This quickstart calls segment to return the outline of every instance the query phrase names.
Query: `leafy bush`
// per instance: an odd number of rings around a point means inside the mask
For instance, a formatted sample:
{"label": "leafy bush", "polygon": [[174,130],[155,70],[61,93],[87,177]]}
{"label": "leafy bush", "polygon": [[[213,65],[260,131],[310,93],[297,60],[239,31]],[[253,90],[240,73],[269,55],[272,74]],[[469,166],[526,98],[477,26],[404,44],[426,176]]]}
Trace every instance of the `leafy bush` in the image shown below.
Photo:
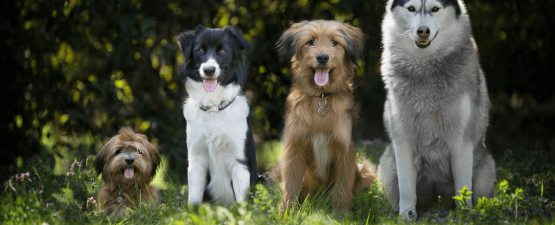
{"label": "leafy bush", "polygon": [[518,216],[517,212],[518,210],[519,200],[523,200],[522,193],[523,193],[522,189],[518,188],[515,189],[515,193],[510,194],[507,192],[508,188],[508,182],[505,180],[498,183],[497,189],[497,196],[493,198],[489,198],[483,197],[478,200],[478,204],[472,208],[472,212],[479,214],[479,222],[487,222],[488,224],[497,223],[501,223],[503,217],[507,216],[503,214],[509,213],[515,216],[513,217],[508,217],[514,219],[513,221],[518,220]]}
{"label": "leafy bush", "polygon": [[[1,136],[11,141],[0,147],[5,157],[1,158],[0,178],[4,179],[18,169],[19,163],[43,151],[41,140],[52,135],[45,127],[50,126],[70,136],[90,136],[94,138],[93,152],[100,147],[98,143],[115,134],[120,126],[130,126],[148,136],[170,160],[168,167],[184,180],[186,160],[185,122],[180,109],[185,92],[178,72],[183,60],[173,38],[181,32],[195,28],[199,23],[209,27],[238,26],[253,47],[248,56],[248,80],[244,90],[250,100],[255,134],[265,140],[278,138],[283,126],[283,109],[291,78],[288,66],[279,62],[274,46],[279,36],[294,22],[312,19],[334,19],[360,27],[365,33],[364,49],[354,82],[356,87],[355,98],[361,113],[356,132],[362,138],[383,137],[382,111],[385,94],[380,76],[381,38],[380,26],[385,8],[384,1],[344,1],[334,0],[268,1],[248,0],[226,1],[179,1],[175,0],[149,1],[144,0],[122,1],[79,0],[61,1],[28,0],[24,1],[7,1],[0,14],[0,46],[4,71],[0,88],[5,116],[0,117]],[[553,130],[545,125],[552,121],[553,113],[548,110],[553,104],[549,78],[553,54],[549,54],[550,44],[549,40],[550,14],[544,10],[552,3],[539,2],[518,8],[520,1],[512,0],[500,4],[475,0],[466,0],[466,4],[473,21],[472,25],[492,99],[492,134],[487,139],[495,144],[513,142],[530,142],[528,138],[506,135],[525,131],[538,139],[552,138]],[[500,152],[507,148],[491,148]]]}

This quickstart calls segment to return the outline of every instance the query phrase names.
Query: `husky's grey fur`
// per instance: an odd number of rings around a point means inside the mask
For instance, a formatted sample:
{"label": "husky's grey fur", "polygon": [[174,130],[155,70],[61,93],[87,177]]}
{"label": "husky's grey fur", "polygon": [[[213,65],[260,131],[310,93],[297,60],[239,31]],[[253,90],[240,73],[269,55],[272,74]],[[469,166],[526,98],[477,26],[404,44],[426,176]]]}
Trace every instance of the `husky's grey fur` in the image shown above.
{"label": "husky's grey fur", "polygon": [[[399,206],[399,214],[409,221],[416,219],[416,205],[422,206],[432,204],[442,195],[441,202],[444,206],[452,207],[460,203],[451,199],[465,186],[473,192],[470,207],[482,196],[490,197],[494,195],[495,163],[485,145],[485,135],[488,122],[489,101],[484,74],[480,66],[476,47],[473,38],[469,19],[463,2],[454,0],[389,0],[382,28],[383,34],[382,76],[387,92],[384,114],[384,123],[392,143],[381,156],[378,172],[386,187],[395,206]],[[422,27],[428,28],[427,35],[418,35]]]}

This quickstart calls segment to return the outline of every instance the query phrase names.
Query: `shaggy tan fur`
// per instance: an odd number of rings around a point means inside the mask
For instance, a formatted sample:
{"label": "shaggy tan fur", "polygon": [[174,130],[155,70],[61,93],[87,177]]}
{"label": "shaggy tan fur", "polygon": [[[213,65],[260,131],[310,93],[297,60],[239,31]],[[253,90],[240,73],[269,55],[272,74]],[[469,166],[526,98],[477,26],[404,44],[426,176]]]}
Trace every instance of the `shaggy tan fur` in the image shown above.
{"label": "shaggy tan fur", "polygon": [[[145,135],[137,134],[129,127],[120,128],[119,134],[111,138],[101,149],[97,154],[94,164],[98,174],[102,173],[102,179],[104,183],[98,194],[99,202],[105,213],[111,217],[118,216],[127,207],[134,209],[138,207],[140,203],[146,203],[152,208],[158,206],[160,201],[157,189],[149,185],[160,163],[160,158],[159,151],[150,143]],[[135,171],[133,176],[130,180],[124,176],[124,169],[132,167]],[[116,198],[119,193],[121,189],[121,196],[124,200],[121,204],[116,202]],[[129,166],[124,160],[130,157],[134,159],[133,165]]]}
{"label": "shaggy tan fur", "polygon": [[[337,212],[346,212],[350,206],[353,194],[370,187],[375,179],[375,172],[370,162],[366,159],[357,169],[356,151],[351,140],[354,98],[352,81],[354,77],[354,69],[357,65],[357,54],[363,43],[363,34],[359,28],[335,21],[316,20],[297,23],[284,33],[278,42],[280,57],[284,60],[291,60],[293,83],[289,94],[286,100],[286,120],[283,138],[285,152],[281,162],[275,166],[270,176],[274,181],[283,181],[283,197],[280,207],[281,213],[294,202],[297,197],[301,202],[309,193],[314,193],[323,185],[332,196],[333,210]],[[323,86],[318,86],[314,79],[316,69],[329,71],[329,81]],[[316,55],[323,53],[329,55],[329,60],[323,68],[317,61]],[[319,101],[327,101],[324,116],[318,116]],[[333,94],[323,99],[313,96],[319,96],[323,92],[333,92]]]}

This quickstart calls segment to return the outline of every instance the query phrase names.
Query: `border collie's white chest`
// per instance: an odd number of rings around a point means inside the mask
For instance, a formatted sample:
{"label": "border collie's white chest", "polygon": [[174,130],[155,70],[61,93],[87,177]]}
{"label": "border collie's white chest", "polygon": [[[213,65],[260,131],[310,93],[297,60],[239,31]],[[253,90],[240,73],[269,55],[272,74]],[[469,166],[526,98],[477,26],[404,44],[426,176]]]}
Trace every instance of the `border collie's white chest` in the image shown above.
{"label": "border collie's white chest", "polygon": [[[205,186],[214,201],[222,203],[231,203],[235,201],[242,201],[250,183],[250,175],[245,165],[240,163],[246,160],[245,151],[245,143],[248,126],[247,120],[249,109],[246,97],[241,95],[237,96],[240,92],[240,87],[233,84],[223,87],[219,85],[214,92],[208,93],[202,89],[202,83],[188,80],[186,86],[189,95],[185,102],[183,109],[184,116],[187,121],[187,141],[189,164],[189,172],[190,188],[197,190],[192,192],[201,193]],[[232,103],[220,111],[217,110],[221,102],[229,101],[234,98]],[[207,173],[211,174],[209,184],[201,182]],[[189,196],[191,202],[199,202],[198,196]],[[201,106],[213,107],[214,111],[204,111]]]}

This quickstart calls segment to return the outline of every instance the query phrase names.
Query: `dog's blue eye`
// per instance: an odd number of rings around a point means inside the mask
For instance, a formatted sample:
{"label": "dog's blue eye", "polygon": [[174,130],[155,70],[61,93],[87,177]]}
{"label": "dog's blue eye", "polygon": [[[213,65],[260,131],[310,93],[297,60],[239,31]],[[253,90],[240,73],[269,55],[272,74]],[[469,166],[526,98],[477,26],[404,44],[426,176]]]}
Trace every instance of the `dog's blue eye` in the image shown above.
{"label": "dog's blue eye", "polygon": [[332,46],[336,46],[337,44],[337,42],[333,40],[331,42]]}
{"label": "dog's blue eye", "polygon": [[204,49],[203,48],[199,48],[201,49],[198,49],[199,54],[200,53],[204,53]]}
{"label": "dog's blue eye", "polygon": [[315,41],[313,40],[312,40],[307,43],[310,45],[315,45]]}
{"label": "dog's blue eye", "polygon": [[416,11],[414,10],[416,9],[412,6],[408,7],[408,10],[412,12]]}

